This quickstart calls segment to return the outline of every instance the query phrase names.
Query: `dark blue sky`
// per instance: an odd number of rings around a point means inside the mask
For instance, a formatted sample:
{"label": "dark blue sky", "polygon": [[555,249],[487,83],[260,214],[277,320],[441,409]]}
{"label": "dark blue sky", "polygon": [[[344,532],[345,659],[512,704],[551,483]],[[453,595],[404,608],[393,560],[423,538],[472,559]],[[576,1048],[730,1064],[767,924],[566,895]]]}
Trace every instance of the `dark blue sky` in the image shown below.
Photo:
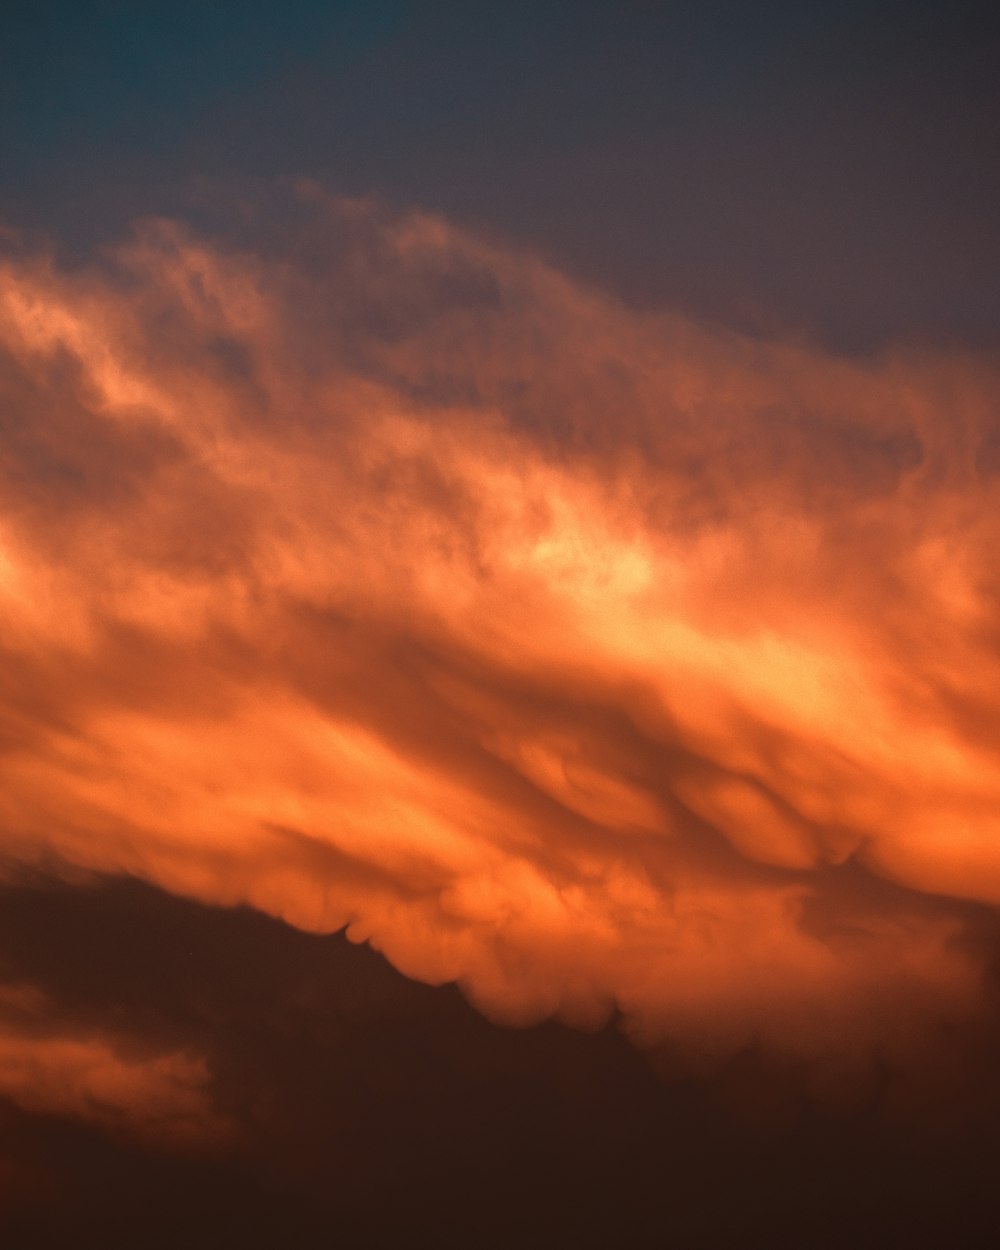
{"label": "dark blue sky", "polygon": [[868,347],[900,336],[995,345],[1000,317],[1000,122],[996,68],[1000,46],[982,5],[907,3],[652,3],[416,4],[393,0],[334,4],[184,3],[7,4],[0,63],[0,215],[13,224],[49,230],[71,247],[113,235],[136,213],[183,211],[193,185],[205,178],[243,186],[253,180],[308,176],[347,193],[378,193],[397,205],[419,204],[538,247],[562,265],[637,302],[677,306],[728,323],[811,334],[844,347]]}

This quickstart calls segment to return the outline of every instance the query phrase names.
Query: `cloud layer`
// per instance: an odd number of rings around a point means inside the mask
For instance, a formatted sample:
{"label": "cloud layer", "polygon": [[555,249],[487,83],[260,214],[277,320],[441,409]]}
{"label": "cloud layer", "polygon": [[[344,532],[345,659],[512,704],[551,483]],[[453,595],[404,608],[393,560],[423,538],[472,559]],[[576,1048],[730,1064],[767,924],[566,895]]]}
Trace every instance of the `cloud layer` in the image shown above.
{"label": "cloud layer", "polygon": [[844,1098],[876,1050],[904,1064],[934,1052],[936,1034],[977,1018],[991,989],[976,934],[1000,899],[1000,721],[997,367],[989,359],[903,352],[871,362],[833,359],[805,345],[759,342],[673,317],[638,314],[570,282],[534,258],[474,239],[434,217],[392,217],[368,202],[331,200],[307,186],[281,215],[243,227],[243,243],[156,220],[90,269],[68,271],[40,251],[13,248],[0,273],[0,831],[7,860],[128,873],[208,903],[246,903],[312,932],[344,927],[421,981],[456,981],[490,1017],[519,1024],[551,1016],[592,1027],[617,1010],[634,1038],[712,1060],[757,1044],[822,1071],[822,1088]]}

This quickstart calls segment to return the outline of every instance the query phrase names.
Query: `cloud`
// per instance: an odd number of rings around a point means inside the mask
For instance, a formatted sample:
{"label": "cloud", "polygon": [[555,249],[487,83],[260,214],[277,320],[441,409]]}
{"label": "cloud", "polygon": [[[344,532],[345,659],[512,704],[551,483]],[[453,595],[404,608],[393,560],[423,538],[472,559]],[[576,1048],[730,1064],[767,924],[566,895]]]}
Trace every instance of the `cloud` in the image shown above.
{"label": "cloud", "polygon": [[457,982],[490,1017],[518,1024],[553,1016],[590,1028],[617,1011],[635,1039],[711,1060],[755,1044],[827,1070],[865,1067],[872,1053],[932,1055],[935,1030],[974,1022],[993,990],[972,934],[1000,898],[1000,794],[995,363],[973,356],[896,353],[876,360],[834,359],[804,344],[761,342],[666,315],[639,314],[572,283],[534,258],[478,240],[434,217],[402,216],[302,187],[295,203],[234,239],[156,220],[92,267],[69,271],[45,255],[15,250],[0,270],[0,476],[0,827],[8,858],[132,874],[204,902],[250,905],[316,933],[346,926],[414,979]]}
{"label": "cloud", "polygon": [[77,1030],[58,1020],[59,1010],[30,984],[0,984],[0,1099],[30,1113],[83,1120],[113,1133],[189,1148],[218,1145],[230,1135],[232,1129],[213,1109],[206,1093],[210,1075],[203,1059],[182,1052],[151,1054],[129,1053],[128,1039],[103,1036],[93,1030]]}

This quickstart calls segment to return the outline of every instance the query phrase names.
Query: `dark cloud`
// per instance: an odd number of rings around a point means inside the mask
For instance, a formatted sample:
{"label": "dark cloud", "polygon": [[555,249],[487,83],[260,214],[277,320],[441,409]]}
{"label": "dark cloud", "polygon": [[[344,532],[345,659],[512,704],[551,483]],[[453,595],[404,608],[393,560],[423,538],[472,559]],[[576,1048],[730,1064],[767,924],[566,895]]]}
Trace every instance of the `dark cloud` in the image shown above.
{"label": "dark cloud", "polygon": [[355,1245],[386,1247],[402,1239],[443,1245],[604,1246],[615,1240],[652,1248],[668,1238],[696,1248],[736,1240],[750,1246],[941,1245],[961,1211],[961,1245],[990,1245],[993,1212],[989,1151],[995,1148],[995,1121],[964,1118],[960,1136],[940,1126],[896,1124],[876,1097],[849,1114],[820,1112],[788,1096],[788,1075],[751,1049],[732,1060],[708,1088],[666,1063],[658,1074],[613,1030],[588,1035],[550,1024],[523,1031],[498,1030],[477,1016],[451,987],[433,989],[403,979],[370,951],[343,939],[304,934],[246,909],[219,910],[167,896],[136,881],[98,879],[74,884],[23,875],[0,890],[0,932],[5,974],[44,993],[66,1027],[115,1029],[146,1049],[182,1046],[209,1057],[213,1098],[239,1120],[240,1143],[219,1156],[137,1145],[96,1128],[4,1108],[1,1154],[13,1158],[0,1226],[14,1245],[33,1246],[135,1244],[212,1246],[238,1237],[247,1246],[327,1244],[333,1233]]}

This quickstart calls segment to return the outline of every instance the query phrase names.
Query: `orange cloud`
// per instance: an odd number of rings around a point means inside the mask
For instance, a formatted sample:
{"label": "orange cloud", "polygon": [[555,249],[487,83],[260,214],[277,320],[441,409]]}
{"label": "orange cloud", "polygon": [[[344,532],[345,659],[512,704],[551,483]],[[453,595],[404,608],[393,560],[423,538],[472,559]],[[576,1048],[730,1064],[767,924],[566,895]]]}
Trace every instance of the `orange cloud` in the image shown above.
{"label": "orange cloud", "polygon": [[852,1063],[873,1047],[908,1047],[925,1019],[974,1017],[984,992],[963,905],[1000,902],[996,367],[987,359],[904,354],[857,362],[626,309],[524,256],[486,245],[434,218],[388,219],[370,204],[333,201],[306,187],[296,236],[248,252],[154,221],[99,267],[69,273],[40,255],[15,255],[0,270],[3,438],[0,520],[0,824],[7,856],[130,873],[207,902],[248,903],[310,930],[349,929],[414,978],[459,981],[483,1011],[510,1022],[557,1016],[587,1026],[618,1010],[637,1039],[723,1055],[755,1041],[800,1058]]}
{"label": "orange cloud", "polygon": [[130,1053],[129,1039],[108,1037],[62,1024],[52,1004],[29,985],[0,984],[0,1099],[33,1113],[84,1120],[114,1133],[187,1148],[217,1145],[231,1135],[232,1128],[212,1106],[208,1094],[209,1072],[203,1060],[187,1053]]}

